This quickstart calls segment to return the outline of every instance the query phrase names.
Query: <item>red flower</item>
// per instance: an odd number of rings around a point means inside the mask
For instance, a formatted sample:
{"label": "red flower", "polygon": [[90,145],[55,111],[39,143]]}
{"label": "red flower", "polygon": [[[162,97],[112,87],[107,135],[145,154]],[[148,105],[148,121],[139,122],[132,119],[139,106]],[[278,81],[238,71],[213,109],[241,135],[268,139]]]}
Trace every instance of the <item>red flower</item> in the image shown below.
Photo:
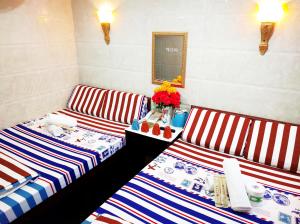
{"label": "red flower", "polygon": [[152,98],[153,102],[157,104],[157,105],[168,106],[179,107],[180,105],[180,94],[177,92],[173,93],[169,93],[166,91],[162,91],[160,92],[156,92],[153,96]]}

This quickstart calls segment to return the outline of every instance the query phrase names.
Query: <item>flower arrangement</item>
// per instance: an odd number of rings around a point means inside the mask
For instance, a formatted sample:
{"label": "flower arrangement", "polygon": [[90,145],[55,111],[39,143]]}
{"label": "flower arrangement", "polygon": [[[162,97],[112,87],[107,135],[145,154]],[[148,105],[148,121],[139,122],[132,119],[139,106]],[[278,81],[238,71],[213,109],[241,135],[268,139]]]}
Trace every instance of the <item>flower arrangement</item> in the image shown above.
{"label": "flower arrangement", "polygon": [[182,82],[182,77],[183,76],[179,75],[174,79],[173,80],[172,82],[181,84]]}
{"label": "flower arrangement", "polygon": [[161,86],[158,87],[154,89],[154,94],[152,97],[153,102],[157,105],[158,108],[162,108],[168,106],[174,107],[176,108],[180,106],[180,93],[178,92],[177,91],[175,87],[172,87],[170,82],[166,81],[164,81]]}

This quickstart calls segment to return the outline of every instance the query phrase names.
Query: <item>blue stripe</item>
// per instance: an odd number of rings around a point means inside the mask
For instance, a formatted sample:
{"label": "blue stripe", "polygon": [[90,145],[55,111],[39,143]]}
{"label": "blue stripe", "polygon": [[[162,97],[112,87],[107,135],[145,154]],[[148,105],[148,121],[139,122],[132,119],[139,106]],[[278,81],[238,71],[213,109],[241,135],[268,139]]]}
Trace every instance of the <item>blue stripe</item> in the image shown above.
{"label": "blue stripe", "polygon": [[8,224],[9,222],[8,218],[6,217],[5,213],[0,210],[0,223],[3,224]]}
{"label": "blue stripe", "polygon": [[0,222],[1,224],[5,224],[9,223],[8,219],[5,214],[5,213],[0,210]]}
{"label": "blue stripe", "polygon": [[[78,150],[78,151],[86,153],[91,154],[91,157],[95,157],[96,159],[96,164],[92,161],[94,165],[95,166],[96,166],[101,163],[99,154],[97,152],[90,150],[84,149],[75,145],[70,144],[68,143],[54,138],[38,132],[28,128],[20,124],[16,126],[24,130],[32,133],[38,136],[51,140],[53,142],[58,143],[65,146]],[[85,156],[87,156],[86,154]]]}
{"label": "blue stripe", "polygon": [[34,196],[29,193],[21,189],[18,189],[15,193],[21,196],[26,199],[27,202],[30,208],[32,208],[36,206],[36,203],[33,197]]}
{"label": "blue stripe", "polygon": [[19,203],[12,199],[8,197],[5,197],[0,200],[9,206],[12,207],[12,208],[14,212],[17,217],[21,216],[23,213],[22,209]]}
{"label": "blue stripe", "polygon": [[[126,213],[138,220],[145,223],[145,220],[136,215],[132,213],[126,209],[123,209],[125,208],[119,206],[119,205],[112,204],[112,203],[108,201],[106,202],[105,203],[117,208],[118,209],[124,212],[125,213]],[[106,211],[106,212],[100,213],[102,214],[107,213],[107,211],[107,210],[104,209],[102,210]]]}
{"label": "blue stripe", "polygon": [[[222,223],[217,220],[213,217],[209,217],[193,210],[171,201],[154,193],[139,186],[131,183],[129,183],[126,185],[146,195],[151,198],[158,200],[160,202],[164,203],[169,206],[189,215],[199,219],[204,220],[210,223]],[[181,218],[187,220],[185,221],[193,222],[189,219],[185,218],[181,215],[175,212],[171,212],[171,211],[163,207],[152,202],[147,200],[147,203],[148,202],[158,207],[163,210]],[[137,198],[138,197],[143,200],[146,200],[142,197],[134,194]],[[214,211],[211,211],[212,212],[218,215],[224,216]],[[132,193],[126,190],[128,193],[132,194]],[[206,208],[203,209],[207,210],[210,211],[210,210]]]}
{"label": "blue stripe", "polygon": [[[39,192],[40,196],[43,201],[47,199],[48,197],[46,190],[44,187],[38,184],[33,182],[34,183],[30,183],[28,186],[33,188]],[[55,193],[54,191],[53,193]]]}
{"label": "blue stripe", "polygon": [[[75,160],[75,161],[79,161],[82,163],[83,163],[85,170],[89,170],[88,166],[87,161],[70,155],[63,153],[64,149],[60,148],[63,149],[61,151],[57,150],[55,150],[42,144],[36,142],[18,134],[9,130],[6,131],[6,132],[16,137],[17,138],[29,143],[39,148],[41,148],[47,151],[48,152],[55,153],[55,155],[48,155],[61,160],[63,159],[57,157],[56,155],[58,155]],[[79,171],[80,171],[81,175],[83,175],[83,173],[81,173],[80,166],[71,161],[65,161],[72,164],[78,167]],[[29,146],[27,146],[31,148],[33,147]],[[20,143],[24,145],[26,144]],[[18,131],[17,129],[16,131]],[[59,148],[61,147],[57,147]],[[43,151],[42,153],[44,153]]]}
{"label": "blue stripe", "polygon": [[[75,172],[73,169],[65,165],[52,161],[53,156],[47,154],[50,158],[48,159],[44,158],[44,157],[33,153],[25,149],[18,147],[20,149],[19,151],[23,152],[30,156],[31,157],[44,162],[53,166],[56,167],[63,169],[68,172],[71,178],[71,180],[75,180],[76,179]],[[6,130],[4,131],[12,135],[13,135],[19,139],[21,139],[25,141],[26,143],[26,139],[8,130]],[[30,146],[27,146],[26,144],[18,142],[18,141],[11,138],[11,137],[5,136],[10,139],[16,144],[15,142],[17,142],[27,147],[36,151],[38,151],[37,150]],[[61,173],[64,177],[66,182],[68,183],[68,181],[67,174],[64,173],[60,171],[55,171]],[[46,146],[42,145],[41,145],[40,149],[41,148],[47,151],[48,148]],[[12,143],[7,142],[6,144],[8,144],[11,146],[16,146]],[[68,162],[62,159],[58,159],[58,160],[66,162]],[[42,154],[46,154],[47,153],[41,152]],[[46,166],[40,165],[41,166],[45,167]],[[50,169],[52,168],[48,168],[46,169]],[[52,169],[53,171],[56,169]]]}
{"label": "blue stripe", "polygon": [[[39,170],[37,170],[32,167],[31,168],[40,174],[40,176],[44,177],[53,182],[57,190],[61,189],[62,187],[59,182],[59,179],[47,173],[43,172]],[[35,157],[31,155],[33,154],[19,147],[7,142],[0,138],[0,143],[2,143],[18,151],[19,152],[23,152],[25,155],[31,157],[29,158],[33,158]],[[36,162],[33,161],[20,155],[21,154],[10,151],[12,153],[23,158],[25,160],[32,162],[32,163],[38,165],[36,166],[41,166],[41,165],[38,161]],[[59,174],[64,177],[66,184],[67,182],[65,176],[58,171],[51,169],[47,167],[45,167],[46,170],[50,170],[54,171],[54,172]],[[36,159],[38,160],[37,157]],[[41,158],[40,160],[42,160]]]}
{"label": "blue stripe", "polygon": [[144,207],[144,206],[134,202],[120,195],[116,194],[115,193],[112,197],[112,198],[117,200],[137,210],[141,213],[146,215],[162,223],[172,223],[176,224],[173,221],[168,219],[163,216],[152,211]]}
{"label": "blue stripe", "polygon": [[[52,147],[56,147],[62,149],[60,150],[56,150],[51,147],[46,147],[45,145],[29,139],[19,135],[19,134],[12,132],[15,136],[25,141],[35,145],[39,147],[43,148],[50,152],[54,153],[61,156],[69,158],[73,160],[78,161],[83,164],[85,172],[87,172],[89,169],[88,165],[88,161],[92,160],[93,155],[82,155],[88,158],[84,159],[82,159],[82,158],[71,155],[64,153],[66,151],[70,151],[67,149],[65,149],[61,147],[39,139],[39,141],[45,142],[45,144],[49,144],[54,146]],[[51,137],[45,136],[49,141],[52,141],[52,137],[51,139],[49,138]],[[68,146],[71,148],[72,148],[76,150],[73,145]],[[68,162],[71,163],[79,167],[78,165],[72,162]],[[20,132],[20,131],[13,128],[11,129],[13,129]],[[86,150],[88,154],[90,152]],[[25,135],[27,135],[28,134],[22,133]],[[6,132],[10,132],[12,131],[8,131]],[[30,136],[33,138],[35,137]],[[81,175],[83,175],[82,172]]]}

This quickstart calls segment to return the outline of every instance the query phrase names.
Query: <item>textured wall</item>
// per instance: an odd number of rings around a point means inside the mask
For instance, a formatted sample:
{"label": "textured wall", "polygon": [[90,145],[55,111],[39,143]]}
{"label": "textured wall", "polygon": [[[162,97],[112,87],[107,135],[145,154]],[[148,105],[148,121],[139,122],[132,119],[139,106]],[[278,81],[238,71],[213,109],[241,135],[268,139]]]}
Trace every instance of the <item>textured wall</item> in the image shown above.
{"label": "textured wall", "polygon": [[71,0],[1,0],[0,3],[0,128],[4,128],[22,121],[36,117],[48,112],[56,110],[65,106],[67,98],[73,86],[78,83],[78,73],[75,42],[74,37],[74,28],[71,3]]}
{"label": "textured wall", "polygon": [[111,36],[111,45],[105,46],[103,39],[103,35],[96,18],[95,7],[90,1],[82,0],[73,0],[73,9],[78,55],[80,78],[81,82],[100,86],[144,93],[148,95],[152,95],[151,72],[151,31],[188,31],[188,46],[186,80],[186,88],[181,91],[184,102],[206,106],[300,123],[300,0],[294,0],[289,3],[289,10],[287,16],[278,24],[270,43],[270,49],[264,57],[260,56],[258,52],[258,46],[260,38],[259,24],[255,17],[256,7],[254,1],[246,0],[124,0],[115,10],[115,20],[112,25]]}

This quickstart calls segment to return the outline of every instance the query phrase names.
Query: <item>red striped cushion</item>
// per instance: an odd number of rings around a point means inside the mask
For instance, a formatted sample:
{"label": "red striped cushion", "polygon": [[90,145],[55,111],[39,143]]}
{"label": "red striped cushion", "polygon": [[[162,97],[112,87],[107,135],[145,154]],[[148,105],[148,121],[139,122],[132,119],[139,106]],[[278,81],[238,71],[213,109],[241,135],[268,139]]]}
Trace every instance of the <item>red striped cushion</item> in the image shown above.
{"label": "red striped cushion", "polygon": [[188,120],[185,127],[183,131],[182,138],[185,141],[204,147],[235,155],[242,156],[246,137],[249,127],[251,120],[247,118],[232,114],[219,112],[200,108],[193,108],[190,113]]}
{"label": "red striped cushion", "polygon": [[131,124],[134,118],[139,119],[140,119],[141,113],[142,108],[145,97],[146,96],[136,94],[113,90],[108,90],[107,95],[105,99],[104,104],[102,111],[102,118],[115,121],[124,123]]}
{"label": "red striped cushion", "polygon": [[297,126],[284,123],[274,122],[262,120],[255,120],[251,126],[249,133],[249,137],[246,146],[244,154],[245,158],[257,162],[273,166],[279,168],[288,170],[294,172],[300,173],[300,165],[299,161],[300,153],[300,126]]}
{"label": "red striped cushion", "polygon": [[74,89],[72,94],[67,105],[68,108],[75,111],[95,116],[99,117],[100,115],[103,104],[107,90],[102,89],[88,86],[84,85],[77,85]]}

